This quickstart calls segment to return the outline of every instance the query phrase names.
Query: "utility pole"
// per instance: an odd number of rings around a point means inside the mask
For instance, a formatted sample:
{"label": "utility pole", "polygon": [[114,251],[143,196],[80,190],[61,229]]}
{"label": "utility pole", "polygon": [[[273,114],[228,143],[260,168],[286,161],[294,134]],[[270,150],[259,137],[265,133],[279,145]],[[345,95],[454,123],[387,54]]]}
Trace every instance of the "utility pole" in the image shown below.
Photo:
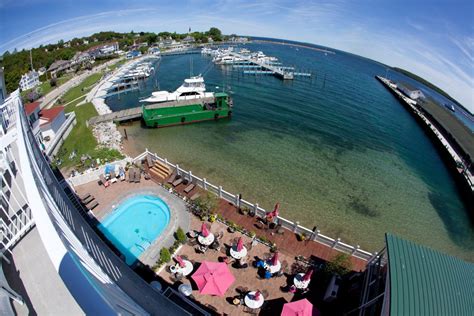
{"label": "utility pole", "polygon": [[32,48],[30,48],[30,57],[31,71],[33,71],[34,70],[33,66],[32,57]]}

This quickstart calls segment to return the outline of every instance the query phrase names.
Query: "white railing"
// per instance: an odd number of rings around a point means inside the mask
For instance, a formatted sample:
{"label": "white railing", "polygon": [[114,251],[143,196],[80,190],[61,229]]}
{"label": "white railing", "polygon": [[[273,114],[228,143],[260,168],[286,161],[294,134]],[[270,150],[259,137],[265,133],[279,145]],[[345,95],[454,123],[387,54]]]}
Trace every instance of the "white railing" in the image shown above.
{"label": "white railing", "polygon": [[[195,183],[203,189],[213,193],[222,198],[237,206],[244,206],[255,211],[256,216],[264,217],[266,215],[267,211],[258,205],[258,203],[252,203],[242,199],[239,201],[239,195],[230,193],[224,190],[221,186],[217,186],[208,182],[205,178],[200,178],[176,164],[174,164],[154,153],[149,152],[147,148],[147,150],[133,159],[134,162],[143,160],[149,155],[154,159],[159,161],[176,170],[178,174]],[[359,245],[353,246],[342,242],[340,238],[335,239],[325,235],[321,234],[320,230],[313,231],[300,225],[298,221],[294,222],[279,216],[278,219],[283,228],[287,229],[297,234],[304,234],[309,238],[314,241],[325,245],[339,251],[364,260],[369,260],[373,257],[373,253],[360,249]]]}

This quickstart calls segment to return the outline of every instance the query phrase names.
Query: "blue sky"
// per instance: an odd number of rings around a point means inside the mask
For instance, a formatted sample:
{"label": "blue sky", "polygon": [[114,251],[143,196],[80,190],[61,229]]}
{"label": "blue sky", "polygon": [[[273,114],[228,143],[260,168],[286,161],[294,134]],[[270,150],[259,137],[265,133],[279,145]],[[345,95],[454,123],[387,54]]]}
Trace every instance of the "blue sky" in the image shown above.
{"label": "blue sky", "polygon": [[440,86],[474,113],[474,1],[418,0],[409,1],[363,0],[280,1],[276,0],[250,1],[210,1],[206,0],[174,1],[125,1],[121,0],[93,1],[4,0],[0,0],[0,53],[15,48],[26,48],[105,30],[126,31],[169,31],[186,32],[189,26],[194,30],[206,30],[215,25],[225,33],[232,33],[274,37],[310,42],[346,51],[409,70]]}

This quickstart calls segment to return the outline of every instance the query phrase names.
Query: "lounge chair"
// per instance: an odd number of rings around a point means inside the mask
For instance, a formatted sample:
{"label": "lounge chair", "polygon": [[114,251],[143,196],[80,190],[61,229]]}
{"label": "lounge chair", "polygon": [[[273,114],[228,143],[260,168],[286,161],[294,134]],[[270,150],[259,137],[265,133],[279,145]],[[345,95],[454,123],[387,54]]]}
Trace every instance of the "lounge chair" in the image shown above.
{"label": "lounge chair", "polygon": [[190,199],[192,201],[193,201],[200,197],[200,194],[199,193],[195,193]]}
{"label": "lounge chair", "polygon": [[167,182],[168,183],[170,184],[174,182],[179,176],[175,173],[171,175]]}
{"label": "lounge chair", "polygon": [[128,179],[129,183],[134,182],[135,176],[135,170],[134,168],[130,168],[128,171]]}
{"label": "lounge chair", "polygon": [[135,178],[134,182],[136,183],[140,183],[141,177],[141,170],[137,169],[135,169]]}
{"label": "lounge chair", "polygon": [[100,175],[99,176],[100,184],[104,185],[104,187],[108,187],[110,184],[108,180],[106,180],[104,175],[102,174]]}
{"label": "lounge chair", "polygon": [[90,195],[90,196],[82,201],[83,204],[86,205],[88,204],[95,199],[94,197]]}
{"label": "lounge chair", "polygon": [[183,178],[180,178],[176,180],[172,183],[173,187],[175,187],[182,183],[183,182]]}
{"label": "lounge chair", "polygon": [[83,201],[91,196],[91,194],[89,193],[88,193],[81,195],[79,198],[81,201]]}
{"label": "lounge chair", "polygon": [[184,190],[185,193],[187,194],[192,191],[195,187],[195,185],[196,184],[192,183],[188,185]]}
{"label": "lounge chair", "polygon": [[96,201],[93,202],[93,203],[87,206],[87,207],[90,211],[92,210],[100,204]]}

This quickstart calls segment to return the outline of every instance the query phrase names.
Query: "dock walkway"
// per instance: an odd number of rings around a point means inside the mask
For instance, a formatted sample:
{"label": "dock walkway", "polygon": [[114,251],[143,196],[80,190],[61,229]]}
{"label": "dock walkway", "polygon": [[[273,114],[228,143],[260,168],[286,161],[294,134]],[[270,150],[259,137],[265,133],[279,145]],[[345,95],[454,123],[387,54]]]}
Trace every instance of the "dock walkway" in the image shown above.
{"label": "dock walkway", "polygon": [[[285,80],[293,80],[295,75],[302,75],[302,73],[296,73],[292,71],[288,71],[290,67],[283,67],[274,65],[270,63],[266,63],[256,60],[258,59],[253,58],[234,52],[228,53],[233,56],[241,59],[250,64],[254,64],[264,70],[260,71],[253,71],[253,73],[272,74]],[[312,74],[304,74],[304,76],[309,76]]]}
{"label": "dock walkway", "polygon": [[432,122],[426,115],[419,110],[417,106],[417,102],[409,98],[404,95],[398,90],[396,85],[389,80],[380,76],[375,77],[381,82],[395,95],[411,110],[412,114],[416,115],[421,121],[425,123],[428,130],[432,132],[435,137],[445,149],[448,155],[452,158],[454,162],[457,166],[457,170],[461,176],[465,179],[469,188],[470,188],[471,194],[474,193],[474,176],[470,170],[465,166],[465,162],[442,133],[438,130],[436,122]]}
{"label": "dock walkway", "polygon": [[[142,107],[141,106],[132,108],[120,111],[109,113],[102,115],[96,116],[89,119],[88,124],[92,125],[104,122],[111,121],[117,122],[133,120],[138,119],[142,117]],[[201,98],[197,102],[195,98],[187,100],[173,101],[151,104],[146,106],[146,109],[155,109],[165,107],[174,107],[191,105],[198,104],[204,105],[206,103],[214,103],[214,98],[210,97],[208,98]]]}

